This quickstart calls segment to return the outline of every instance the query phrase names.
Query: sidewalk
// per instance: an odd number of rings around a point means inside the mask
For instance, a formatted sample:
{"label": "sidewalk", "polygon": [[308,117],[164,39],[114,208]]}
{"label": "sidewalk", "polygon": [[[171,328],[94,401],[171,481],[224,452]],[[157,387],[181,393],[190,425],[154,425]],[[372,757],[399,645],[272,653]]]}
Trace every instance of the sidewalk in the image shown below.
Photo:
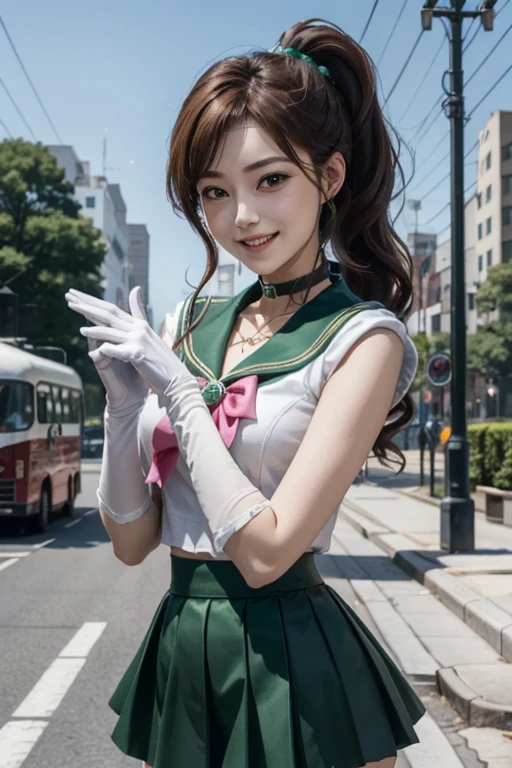
{"label": "sidewalk", "polygon": [[[422,674],[424,680],[435,679],[442,693],[449,699],[472,726],[487,726],[512,731],[512,529],[498,524],[489,523],[481,513],[476,512],[475,531],[475,552],[468,554],[449,554],[439,549],[439,503],[422,497],[417,488],[419,480],[418,452],[407,452],[408,470],[397,477],[374,461],[369,462],[368,483],[352,486],[346,496],[340,511],[340,517],[388,555],[400,568],[431,591],[404,590],[402,595],[392,594],[392,601],[404,625],[399,633],[404,638],[411,633],[417,638],[416,657],[408,671],[415,676]],[[442,481],[443,459],[441,454],[437,462],[438,482]],[[426,482],[430,465],[426,461]]]}

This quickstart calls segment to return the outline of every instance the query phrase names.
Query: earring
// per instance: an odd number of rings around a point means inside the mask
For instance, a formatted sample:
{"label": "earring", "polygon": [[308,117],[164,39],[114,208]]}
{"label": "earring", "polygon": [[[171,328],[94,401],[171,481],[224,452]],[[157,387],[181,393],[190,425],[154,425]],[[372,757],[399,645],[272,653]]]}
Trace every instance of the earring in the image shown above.
{"label": "earring", "polygon": [[331,217],[333,218],[336,216],[337,210],[335,205],[332,199],[331,199],[327,201],[327,204],[331,213]]}

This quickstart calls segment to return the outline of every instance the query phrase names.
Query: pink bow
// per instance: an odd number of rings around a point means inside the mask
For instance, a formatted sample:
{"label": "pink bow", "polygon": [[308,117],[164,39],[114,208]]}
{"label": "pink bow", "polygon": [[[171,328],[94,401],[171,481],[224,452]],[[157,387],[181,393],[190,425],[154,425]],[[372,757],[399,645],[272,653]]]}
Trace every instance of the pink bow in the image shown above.
{"label": "pink bow", "polygon": [[[227,387],[223,398],[213,407],[212,418],[225,444],[229,448],[234,440],[240,419],[256,419],[256,398],[258,379],[257,375],[252,375],[234,382]],[[151,466],[145,484],[156,483],[161,489],[175,468],[180,454],[174,431],[171,426],[167,415],[163,415],[155,427],[152,440],[153,448],[153,454]],[[208,382],[203,377],[198,377],[198,381],[203,388]]]}

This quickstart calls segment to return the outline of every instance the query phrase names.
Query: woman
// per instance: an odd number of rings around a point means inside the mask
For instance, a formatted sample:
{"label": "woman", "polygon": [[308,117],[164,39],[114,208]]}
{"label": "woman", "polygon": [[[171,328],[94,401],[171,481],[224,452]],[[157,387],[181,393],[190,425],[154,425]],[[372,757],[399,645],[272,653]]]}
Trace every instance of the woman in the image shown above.
{"label": "woman", "polygon": [[[309,21],[290,28],[273,51],[229,58],[212,66],[197,82],[183,105],[173,130],[168,168],[168,192],[175,211],[183,213],[205,244],[209,263],[197,291],[175,312],[172,342],[158,337],[147,325],[136,288],[129,297],[131,314],[71,289],[66,296],[70,306],[94,323],[81,332],[98,347],[90,352],[107,389],[106,444],[98,493],[101,515],[117,556],[127,564],[139,564],[160,542],[171,546],[172,580],[140,648],[109,703],[120,716],[112,738],[123,751],[155,768],[393,768],[398,750],[417,741],[413,725],[424,712],[423,705],[363,623],[317,573],[313,553],[327,552],[338,506],[371,450],[383,461],[392,453],[404,457],[390,440],[412,417],[409,389],[417,366],[417,355],[401,321],[411,297],[411,258],[387,220],[397,161],[377,101],[372,67],[364,51],[337,27]],[[217,266],[217,242],[260,278],[234,298],[197,298]],[[328,264],[322,247],[329,241],[336,260]]]}

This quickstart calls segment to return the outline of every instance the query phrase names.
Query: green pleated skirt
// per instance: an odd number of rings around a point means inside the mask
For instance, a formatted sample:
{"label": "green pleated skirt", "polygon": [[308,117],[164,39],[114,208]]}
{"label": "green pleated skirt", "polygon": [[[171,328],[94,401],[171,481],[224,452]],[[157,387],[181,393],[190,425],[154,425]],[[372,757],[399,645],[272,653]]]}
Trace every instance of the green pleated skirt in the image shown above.
{"label": "green pleated skirt", "polygon": [[396,666],[357,615],[319,575],[312,553],[306,553],[278,580],[257,590],[248,586],[232,561],[198,560],[172,557],[172,585],[162,600],[139,649],[108,704],[120,716],[111,738],[125,754],[145,761],[153,768],[354,768],[395,755],[398,750],[418,741],[413,726],[426,710]]}

